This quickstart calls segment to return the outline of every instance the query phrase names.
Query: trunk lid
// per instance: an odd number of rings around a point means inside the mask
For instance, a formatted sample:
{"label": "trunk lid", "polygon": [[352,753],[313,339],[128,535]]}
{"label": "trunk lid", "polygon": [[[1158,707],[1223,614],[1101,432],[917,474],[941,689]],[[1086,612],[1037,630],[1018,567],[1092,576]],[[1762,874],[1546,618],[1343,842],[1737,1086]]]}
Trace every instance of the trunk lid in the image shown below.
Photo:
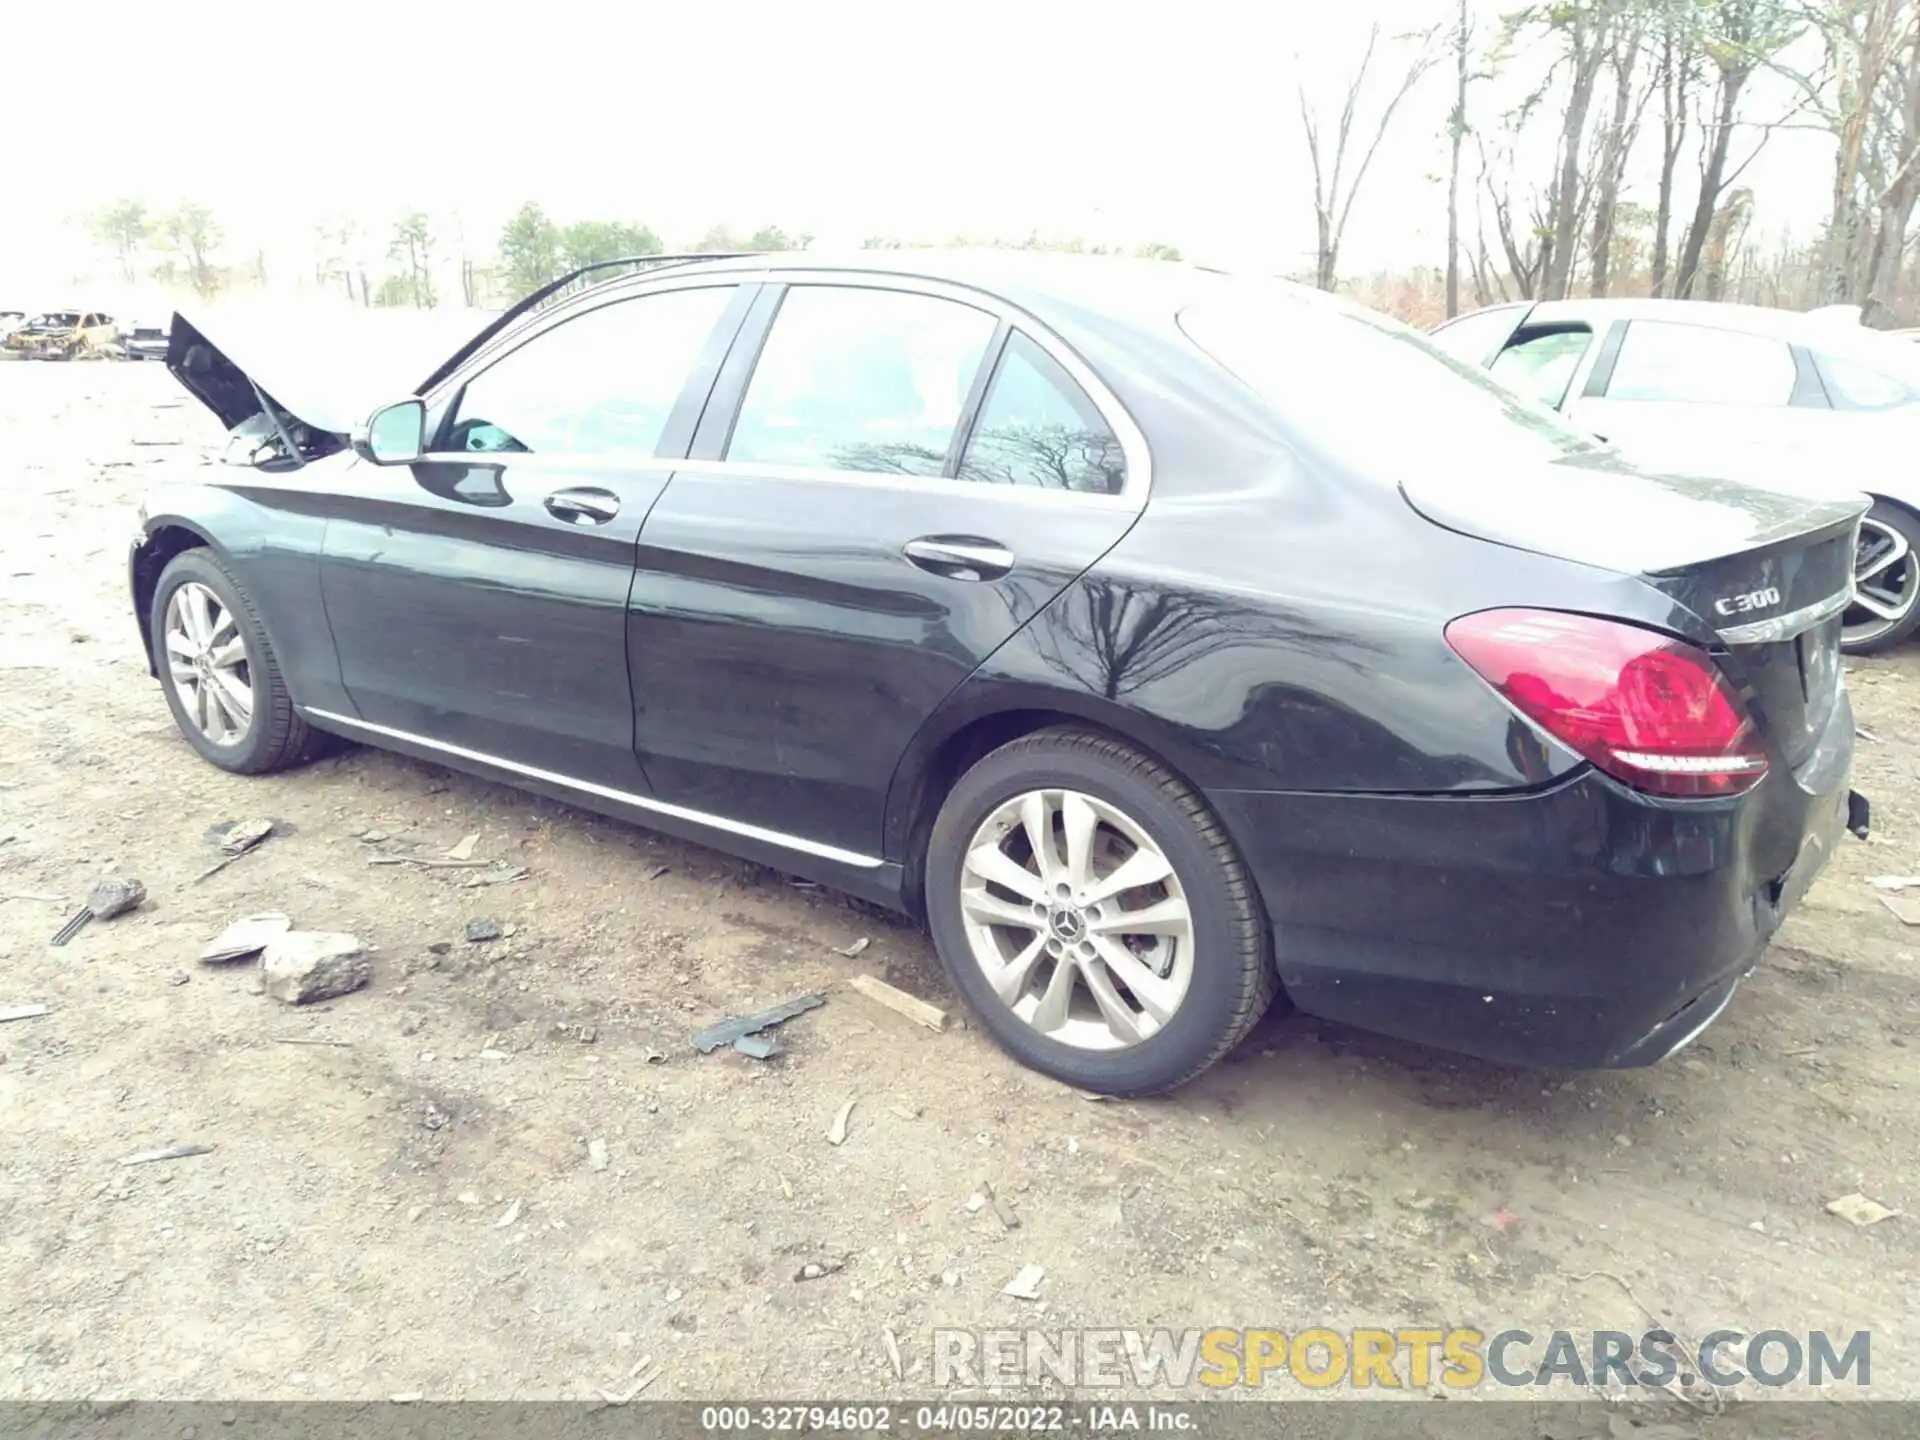
{"label": "trunk lid", "polygon": [[1749,693],[1755,712],[1784,759],[1796,767],[1813,754],[1841,691],[1840,630],[1842,612],[1851,599],[1854,534],[1868,501],[1849,492],[1791,494],[1713,478],[1655,473],[1639,469],[1612,451],[1569,456],[1521,473],[1427,478],[1401,487],[1412,508],[1437,525],[1481,539],[1638,577],[1702,620],[1725,646],[1727,675]]}

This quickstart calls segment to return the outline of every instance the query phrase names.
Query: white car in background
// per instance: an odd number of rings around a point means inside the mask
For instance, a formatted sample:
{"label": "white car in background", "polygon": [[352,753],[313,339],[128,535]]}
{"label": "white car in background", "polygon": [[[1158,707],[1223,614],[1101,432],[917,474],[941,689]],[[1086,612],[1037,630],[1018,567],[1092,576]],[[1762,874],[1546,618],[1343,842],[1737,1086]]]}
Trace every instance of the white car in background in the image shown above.
{"label": "white car in background", "polygon": [[1856,542],[1856,599],[1843,618],[1843,647],[1852,654],[1890,649],[1920,627],[1920,345],[1861,327],[1831,311],[1806,314],[1751,306],[1672,300],[1601,299],[1497,304],[1444,323],[1430,337],[1447,352],[1479,366],[1644,463],[1821,495],[1867,494],[1873,502]]}

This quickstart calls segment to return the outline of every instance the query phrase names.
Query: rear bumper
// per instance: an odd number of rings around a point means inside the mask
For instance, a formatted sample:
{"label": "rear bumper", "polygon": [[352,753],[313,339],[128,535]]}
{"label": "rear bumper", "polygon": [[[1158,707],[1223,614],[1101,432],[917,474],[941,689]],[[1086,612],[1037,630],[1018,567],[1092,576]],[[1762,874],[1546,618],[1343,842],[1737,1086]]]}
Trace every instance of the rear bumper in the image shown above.
{"label": "rear bumper", "polygon": [[1745,797],[1723,802],[1663,802],[1638,794],[1589,769],[1545,791],[1489,797],[1424,797],[1220,792],[1211,797],[1252,868],[1273,921],[1276,964],[1291,1000],[1303,1011],[1415,1041],[1513,1063],[1579,1068],[1642,1066],[1673,1052],[1718,1016],[1785,916],[1822,869],[1848,824],[1852,716],[1843,698],[1818,756],[1797,775],[1776,771]]}

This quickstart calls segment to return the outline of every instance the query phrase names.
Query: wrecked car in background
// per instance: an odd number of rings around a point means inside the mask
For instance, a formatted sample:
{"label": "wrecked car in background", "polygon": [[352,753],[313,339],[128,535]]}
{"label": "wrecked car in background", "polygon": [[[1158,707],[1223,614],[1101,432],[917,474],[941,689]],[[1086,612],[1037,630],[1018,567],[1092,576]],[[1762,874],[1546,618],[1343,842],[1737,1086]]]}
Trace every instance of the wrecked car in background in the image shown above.
{"label": "wrecked car in background", "polygon": [[170,332],[165,325],[151,325],[137,322],[120,337],[120,348],[126,359],[138,361],[166,360]]}
{"label": "wrecked car in background", "polygon": [[61,310],[38,314],[7,336],[4,342],[7,349],[30,359],[65,360],[109,357],[118,334],[112,317],[97,311]]}

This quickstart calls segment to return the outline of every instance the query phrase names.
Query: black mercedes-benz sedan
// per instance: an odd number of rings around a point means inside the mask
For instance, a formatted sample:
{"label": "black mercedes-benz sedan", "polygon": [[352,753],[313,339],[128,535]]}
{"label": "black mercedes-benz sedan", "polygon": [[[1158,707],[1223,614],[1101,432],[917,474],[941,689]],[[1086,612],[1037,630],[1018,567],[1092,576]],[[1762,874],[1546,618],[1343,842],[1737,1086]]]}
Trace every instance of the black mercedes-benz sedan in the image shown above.
{"label": "black mercedes-benz sedan", "polygon": [[1715,1018],[1864,803],[1847,788],[1854,728],[1837,652],[1859,506],[1641,471],[1392,321],[1313,291],[1181,265],[1027,253],[657,257],[576,272],[505,313],[406,392],[354,394],[369,370],[346,356],[332,379],[268,338],[248,349],[176,315],[168,366],[231,429],[229,464],[155,486],[129,557],[134,604],[155,671],[188,744],[228,771],[272,772],[343,736],[465,769],[715,846],[924,918],[954,984],[1005,1049],[1063,1082],[1120,1095],[1175,1087],[1227,1053],[1279,995],[1303,1011],[1506,1061],[1577,1066],[1642,1065],[1671,1052]]}

